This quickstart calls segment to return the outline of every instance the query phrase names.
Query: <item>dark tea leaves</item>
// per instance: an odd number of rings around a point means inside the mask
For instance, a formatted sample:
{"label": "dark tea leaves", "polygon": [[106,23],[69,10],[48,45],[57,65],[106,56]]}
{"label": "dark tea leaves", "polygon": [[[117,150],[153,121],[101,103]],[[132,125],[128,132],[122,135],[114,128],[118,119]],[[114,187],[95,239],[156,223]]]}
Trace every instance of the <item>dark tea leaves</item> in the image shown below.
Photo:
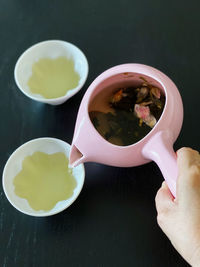
{"label": "dark tea leaves", "polygon": [[113,111],[106,113],[98,111],[89,111],[90,118],[93,124],[96,129],[108,142],[121,146],[125,146],[133,144],[137,142],[146,136],[151,130],[155,125],[159,119],[162,113],[164,107],[165,101],[165,96],[161,93],[160,89],[151,85],[144,81],[141,87],[136,88],[132,87],[124,88],[119,88],[111,97],[109,103]]}

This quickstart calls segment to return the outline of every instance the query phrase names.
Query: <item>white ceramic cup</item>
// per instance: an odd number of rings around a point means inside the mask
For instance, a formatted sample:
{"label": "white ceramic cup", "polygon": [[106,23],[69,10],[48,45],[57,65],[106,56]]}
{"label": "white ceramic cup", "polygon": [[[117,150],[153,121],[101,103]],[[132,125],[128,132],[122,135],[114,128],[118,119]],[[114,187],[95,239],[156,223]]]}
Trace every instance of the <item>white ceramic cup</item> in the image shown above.
{"label": "white ceramic cup", "polygon": [[[36,44],[31,47],[24,52],[19,58],[15,66],[14,73],[15,81],[19,89],[28,97],[34,100],[45,103],[53,105],[58,105],[63,103],[79,91],[83,86],[87,78],[89,68],[87,59],[83,52],[79,48],[72,44],[68,42],[59,40],[47,40],[49,41],[44,41]],[[32,93],[28,85],[28,81],[32,74],[32,67],[35,62],[42,58],[47,58],[54,59],[58,57],[65,57],[73,59],[75,71],[80,75],[80,79],[77,87],[70,90],[64,96],[57,98],[47,99],[40,95]]]}
{"label": "white ceramic cup", "polygon": [[69,199],[58,202],[54,207],[54,208],[48,211],[36,211],[31,208],[27,200],[19,197],[15,194],[13,180],[20,171],[22,167],[22,163],[25,157],[33,154],[34,152],[39,151],[49,154],[60,152],[63,152],[69,159],[70,146],[69,144],[61,140],[54,138],[39,138],[30,141],[24,144],[15,150],[8,160],[4,168],[3,173],[3,188],[6,196],[10,203],[18,210],[25,214],[35,216],[48,216],[56,214],[62,211],[71,205],[75,201],[82,189],[84,182],[85,174],[84,165],[82,164],[77,167],[73,168],[72,172],[76,180],[77,184],[73,194]]}

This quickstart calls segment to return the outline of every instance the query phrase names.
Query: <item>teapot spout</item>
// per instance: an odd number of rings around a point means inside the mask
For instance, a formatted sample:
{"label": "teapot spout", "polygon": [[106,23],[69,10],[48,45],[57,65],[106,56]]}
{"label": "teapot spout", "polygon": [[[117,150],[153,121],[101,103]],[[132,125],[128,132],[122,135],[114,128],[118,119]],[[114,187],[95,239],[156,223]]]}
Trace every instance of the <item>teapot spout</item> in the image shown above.
{"label": "teapot spout", "polygon": [[69,162],[70,167],[75,167],[84,162],[85,160],[85,158],[79,149],[73,144],[70,151]]}

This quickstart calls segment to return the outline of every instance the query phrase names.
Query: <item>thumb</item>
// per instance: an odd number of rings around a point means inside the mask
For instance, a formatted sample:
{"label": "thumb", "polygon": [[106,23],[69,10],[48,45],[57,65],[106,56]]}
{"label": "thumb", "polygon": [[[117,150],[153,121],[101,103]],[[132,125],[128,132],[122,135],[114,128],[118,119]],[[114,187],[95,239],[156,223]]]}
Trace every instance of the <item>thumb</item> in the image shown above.
{"label": "thumb", "polygon": [[166,183],[167,182],[163,182],[161,187],[158,191],[156,195],[155,201],[156,205],[156,207],[158,214],[160,213],[164,213],[168,211],[173,204],[174,206],[174,198],[169,189]]}
{"label": "thumb", "polygon": [[190,148],[184,148],[186,147],[179,149],[177,152],[177,160],[178,168],[179,172],[177,182],[177,199],[181,200],[182,198],[184,199],[194,194],[194,191],[198,190],[199,192],[200,184],[200,157],[198,152]]}

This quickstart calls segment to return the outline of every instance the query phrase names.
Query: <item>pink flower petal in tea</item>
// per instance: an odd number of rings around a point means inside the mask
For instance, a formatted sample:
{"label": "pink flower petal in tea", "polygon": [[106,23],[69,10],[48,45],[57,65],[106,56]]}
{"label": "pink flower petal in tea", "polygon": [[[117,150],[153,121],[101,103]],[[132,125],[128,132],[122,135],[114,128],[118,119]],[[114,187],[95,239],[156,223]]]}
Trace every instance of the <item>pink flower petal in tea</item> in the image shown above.
{"label": "pink flower petal in tea", "polygon": [[150,112],[150,110],[148,106],[144,106],[137,104],[135,104],[134,109],[136,116],[140,119],[142,119],[145,124],[152,128],[155,126],[156,122],[157,122],[155,118]]}
{"label": "pink flower petal in tea", "polygon": [[137,104],[135,104],[134,109],[135,112],[137,117],[142,119],[144,120],[148,118],[150,114],[150,110],[148,106],[144,106]]}

